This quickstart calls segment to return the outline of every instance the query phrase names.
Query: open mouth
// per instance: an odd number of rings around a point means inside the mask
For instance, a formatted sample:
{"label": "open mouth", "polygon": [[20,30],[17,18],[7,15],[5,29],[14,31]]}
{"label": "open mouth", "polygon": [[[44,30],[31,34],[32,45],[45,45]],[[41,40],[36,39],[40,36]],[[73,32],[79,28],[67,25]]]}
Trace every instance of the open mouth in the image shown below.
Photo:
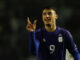
{"label": "open mouth", "polygon": [[46,22],[51,22],[51,19],[45,19]]}

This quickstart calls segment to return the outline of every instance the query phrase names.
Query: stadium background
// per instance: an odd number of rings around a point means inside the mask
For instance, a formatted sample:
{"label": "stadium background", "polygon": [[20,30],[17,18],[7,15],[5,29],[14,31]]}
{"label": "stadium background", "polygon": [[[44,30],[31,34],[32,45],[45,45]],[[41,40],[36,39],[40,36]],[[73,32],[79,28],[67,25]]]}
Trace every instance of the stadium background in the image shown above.
{"label": "stadium background", "polygon": [[80,44],[79,46],[80,42],[80,0],[0,0],[0,60],[6,60],[4,59],[11,60],[31,60],[29,59],[33,57],[34,58],[33,60],[35,59],[35,56],[31,55],[28,50],[28,33],[25,28],[26,24],[27,24],[26,19],[27,16],[29,16],[32,22],[35,18],[36,19],[38,20],[37,27],[38,28],[44,26],[40,24],[42,24],[41,17],[41,8],[45,7],[43,6],[52,5],[57,7],[55,8],[58,8],[59,19],[57,21],[57,25],[58,25],[69,30],[73,36],[74,40],[74,41],[76,44],[78,48],[78,49],[80,53]]}

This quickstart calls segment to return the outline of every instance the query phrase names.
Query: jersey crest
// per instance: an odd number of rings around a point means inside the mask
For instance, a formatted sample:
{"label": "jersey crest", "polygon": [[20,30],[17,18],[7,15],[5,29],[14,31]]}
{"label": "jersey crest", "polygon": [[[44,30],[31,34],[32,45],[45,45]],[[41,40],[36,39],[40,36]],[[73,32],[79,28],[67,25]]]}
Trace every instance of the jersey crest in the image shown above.
{"label": "jersey crest", "polygon": [[63,42],[63,38],[62,34],[59,34],[58,37],[58,42],[62,43]]}

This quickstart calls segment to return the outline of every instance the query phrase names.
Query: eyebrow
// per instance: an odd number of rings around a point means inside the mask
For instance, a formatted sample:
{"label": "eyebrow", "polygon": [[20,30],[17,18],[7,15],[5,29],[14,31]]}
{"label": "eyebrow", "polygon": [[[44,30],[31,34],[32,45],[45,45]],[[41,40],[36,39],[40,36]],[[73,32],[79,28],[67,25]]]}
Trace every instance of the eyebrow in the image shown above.
{"label": "eyebrow", "polygon": [[[50,11],[51,12],[47,12],[49,14],[53,13]],[[46,14],[46,12],[44,12],[41,14]]]}

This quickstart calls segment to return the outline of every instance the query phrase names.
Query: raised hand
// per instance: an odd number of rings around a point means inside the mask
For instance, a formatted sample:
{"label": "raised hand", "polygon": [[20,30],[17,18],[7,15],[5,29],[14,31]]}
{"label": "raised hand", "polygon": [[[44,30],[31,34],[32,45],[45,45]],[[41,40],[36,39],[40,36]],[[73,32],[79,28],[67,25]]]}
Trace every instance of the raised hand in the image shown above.
{"label": "raised hand", "polygon": [[28,24],[26,25],[26,29],[30,32],[31,32],[35,31],[36,27],[36,24],[37,20],[34,20],[33,25],[31,22],[28,16],[27,19]]}

